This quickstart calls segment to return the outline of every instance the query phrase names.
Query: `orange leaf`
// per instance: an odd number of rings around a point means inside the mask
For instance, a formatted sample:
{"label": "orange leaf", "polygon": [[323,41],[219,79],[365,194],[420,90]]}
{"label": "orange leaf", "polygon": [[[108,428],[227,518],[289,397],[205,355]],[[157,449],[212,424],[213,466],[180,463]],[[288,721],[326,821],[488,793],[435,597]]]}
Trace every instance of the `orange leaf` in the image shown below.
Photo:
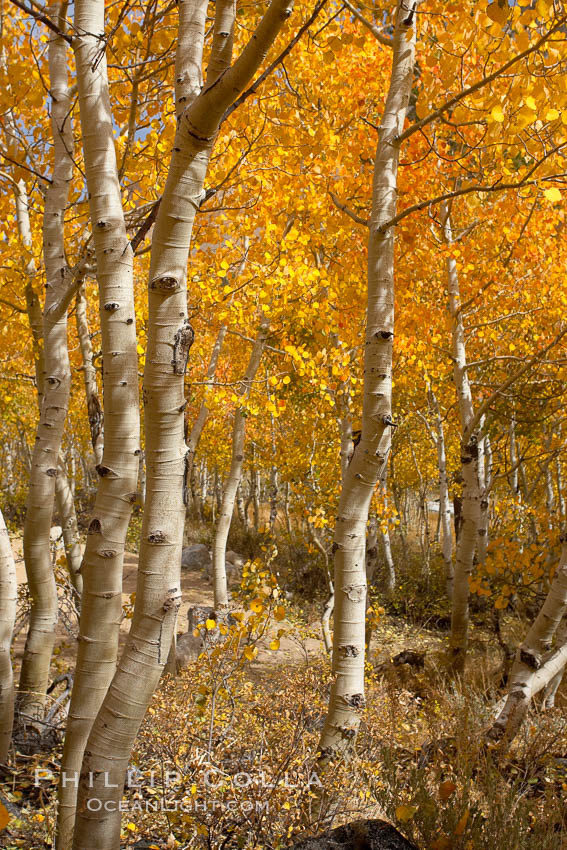
{"label": "orange leaf", "polygon": [[440,784],[439,789],[439,796],[442,801],[446,801],[453,794],[457,787],[455,783],[450,780],[446,780]]}

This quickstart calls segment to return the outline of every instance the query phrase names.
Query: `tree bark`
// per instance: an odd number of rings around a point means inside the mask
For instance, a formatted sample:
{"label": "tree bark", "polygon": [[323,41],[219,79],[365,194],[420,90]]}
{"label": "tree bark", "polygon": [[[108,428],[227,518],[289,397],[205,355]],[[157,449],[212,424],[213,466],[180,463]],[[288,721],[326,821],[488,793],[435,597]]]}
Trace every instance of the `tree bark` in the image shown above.
{"label": "tree bark", "polygon": [[439,476],[439,511],[442,539],[442,555],[445,567],[446,590],[448,598],[452,599],[453,581],[453,546],[451,526],[451,518],[448,477],[446,463],[446,453],[443,422],[438,402],[434,393],[430,390],[428,394],[431,408],[435,418],[435,444],[437,452],[437,460]]}
{"label": "tree bark", "polygon": [[[226,572],[226,547],[235,504],[236,493],[242,477],[246,423],[246,412],[241,405],[235,410],[232,437],[232,454],[230,471],[224,487],[221,507],[215,531],[213,550],[213,574],[214,608],[225,609],[229,606]],[[245,374],[236,391],[242,402],[247,400],[264,351],[270,323],[269,317],[263,316],[253,346]]]}
{"label": "tree bark", "polygon": [[227,330],[226,325],[222,325],[219,329],[211,354],[206,374],[205,391],[205,395],[187,441],[186,470],[186,481],[190,482],[193,474],[194,459],[209,412],[207,404],[207,392],[213,385],[220,355]]}
{"label": "tree bark", "polygon": [[[71,845],[77,793],[76,783],[90,729],[115,671],[122,606],[121,600],[123,555],[128,525],[136,495],[139,450],[138,366],[133,285],[133,254],[126,230],[118,179],[105,54],[100,41],[104,34],[104,0],[78,0],[75,4],[74,46],[85,168],[97,269],[103,361],[103,386],[105,409],[103,460],[97,467],[99,482],[82,566],[83,594],[75,675],[62,761],[62,780],[60,784],[56,842],[57,850],[68,850]],[[89,376],[91,397],[94,377],[91,372]]]}
{"label": "tree bark", "polygon": [[76,594],[75,604],[79,607],[82,593],[82,577],[80,572],[82,557],[77,519],[73,496],[62,458],[60,457],[58,467],[58,472],[55,485],[56,491],[56,503],[62,529],[65,554],[69,578]]}
{"label": "tree bark", "polygon": [[394,228],[382,226],[395,214],[397,197],[397,176],[400,146],[398,138],[402,131],[407,111],[413,78],[415,58],[415,25],[412,4],[410,15],[405,0],[398,0],[396,6],[391,79],[380,127],[375,161],[368,255],[368,304],[367,308],[364,385],[361,439],[348,466],[339,502],[333,547],[335,568],[335,603],[332,684],[328,711],[319,747],[321,763],[351,750],[359,727],[364,704],[365,618],[366,591],[365,558],[366,525],[371,498],[386,465],[391,443],[392,346],[394,315]]}
{"label": "tree bark", "polygon": [[[43,315],[44,392],[33,455],[23,539],[24,557],[31,601],[29,627],[22,661],[17,701],[18,721],[42,720],[58,613],[55,579],[49,553],[49,539],[54,502],[58,460],[70,395],[71,376],[67,340],[67,300],[71,287],[71,272],[65,259],[64,236],[64,217],[73,170],[73,136],[70,116],[71,98],[67,77],[66,43],[62,37],[50,39],[48,52],[51,102],[51,121],[54,150],[52,179],[46,192],[43,229],[43,248],[46,278],[46,294]],[[58,15],[62,8],[58,3],[54,10]]]}
{"label": "tree bark", "polygon": [[17,609],[17,586],[16,569],[9,536],[1,510],[0,513],[0,764],[6,764],[11,743],[12,730],[14,717],[14,686],[13,671],[10,650]]}
{"label": "tree bark", "polygon": [[77,293],[75,318],[78,338],[81,351],[83,367],[83,374],[92,447],[96,466],[102,464],[104,438],[103,421],[103,413],[98,391],[96,372],[94,365],[91,337],[89,330],[87,314],[87,303],[85,287],[83,284]]}
{"label": "tree bark", "polygon": [[[449,310],[453,320],[452,331],[453,374],[457,394],[461,436],[461,474],[463,485],[453,584],[450,647],[450,665],[454,672],[463,673],[468,645],[469,619],[469,578],[473,568],[480,521],[480,490],[478,468],[478,439],[471,391],[467,368],[467,359],[464,328],[461,309],[460,289],[456,263],[454,257],[448,257],[447,263]],[[446,245],[452,245],[453,239],[449,207],[446,203],[441,210],[441,219]]]}
{"label": "tree bark", "polygon": [[[166,662],[180,598],[180,560],[185,512],[183,498],[186,445],[184,439],[184,374],[193,333],[187,321],[187,263],[194,217],[203,196],[203,185],[211,152],[224,112],[252,78],[291,11],[291,0],[272,0],[268,9],[237,61],[217,79],[210,75],[203,90],[179,117],[169,172],[153,232],[149,282],[149,323],[144,383],[146,435],[147,491],[143,520],[135,607],[130,632],[117,670],[91,730],[82,765],[74,840],[74,850],[96,850],[120,845],[120,813],[118,809],[132,746],[148,705]],[[207,10],[207,0],[188,0],[179,4],[181,35],[190,26],[196,35],[188,44],[202,48]],[[81,17],[78,33],[101,33],[103,26],[103,2],[90,0],[89,7],[98,9],[98,19],[88,21]],[[214,43],[230,41],[225,31],[224,2],[216,1]],[[88,799],[97,798],[102,804],[98,811],[88,811]],[[107,406],[105,448],[108,441],[108,410]]]}

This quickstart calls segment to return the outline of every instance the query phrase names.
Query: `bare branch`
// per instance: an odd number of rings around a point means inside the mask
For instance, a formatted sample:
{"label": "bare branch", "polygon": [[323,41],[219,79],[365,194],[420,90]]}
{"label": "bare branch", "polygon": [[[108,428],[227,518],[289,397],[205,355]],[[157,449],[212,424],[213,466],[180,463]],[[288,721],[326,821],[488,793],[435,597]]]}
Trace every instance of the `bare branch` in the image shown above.
{"label": "bare branch", "polygon": [[363,16],[359,9],[358,9],[348,0],[343,0],[343,3],[362,24],[369,30],[379,43],[390,48],[393,48],[393,39],[384,35],[376,25]]}
{"label": "bare branch", "polygon": [[329,190],[329,194],[335,205],[338,209],[344,212],[352,219],[359,224],[360,224],[368,228],[369,224],[369,219],[365,219],[360,216],[344,204],[339,201],[339,200],[333,192]]}

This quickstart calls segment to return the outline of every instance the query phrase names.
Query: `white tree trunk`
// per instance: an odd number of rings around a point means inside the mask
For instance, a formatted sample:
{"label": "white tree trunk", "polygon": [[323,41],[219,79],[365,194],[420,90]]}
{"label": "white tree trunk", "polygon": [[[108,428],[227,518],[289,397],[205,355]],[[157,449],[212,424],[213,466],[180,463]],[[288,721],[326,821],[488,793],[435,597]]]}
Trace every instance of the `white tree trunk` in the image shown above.
{"label": "white tree trunk", "polygon": [[226,325],[222,325],[219,330],[212,350],[206,374],[205,391],[205,396],[196,419],[193,425],[187,441],[186,470],[185,470],[186,482],[190,482],[193,470],[195,456],[201,437],[204,427],[208,418],[209,412],[206,395],[209,388],[213,386],[219,359],[227,330]]}
{"label": "white tree trunk", "polygon": [[[216,528],[213,549],[213,574],[214,608],[224,609],[229,607],[226,571],[226,546],[234,509],[237,489],[241,481],[244,458],[244,449],[246,422],[244,407],[240,406],[235,410],[232,437],[232,454],[230,471],[224,487],[222,502]],[[268,317],[263,317],[256,336],[244,378],[236,389],[236,393],[243,403],[248,397],[257,373],[265,346],[270,323]]]}
{"label": "white tree trunk", "polygon": [[[103,459],[97,468],[99,482],[82,566],[83,594],[75,675],[62,759],[62,776],[68,781],[60,783],[56,845],[59,850],[69,850],[72,840],[77,792],[75,781],[79,774],[86,742],[94,719],[114,674],[118,649],[119,626],[122,616],[122,566],[127,529],[136,495],[139,450],[138,366],[133,285],[133,254],[126,230],[117,170],[105,55],[100,37],[104,35],[104,0],[78,0],[75,4],[75,28],[73,36],[86,177],[98,279],[103,362],[103,386],[105,410]],[[95,377],[91,372],[89,377],[91,392]]]}
{"label": "white tree trunk", "polygon": [[[465,334],[461,310],[460,288],[455,258],[449,257],[447,261],[449,308],[453,320],[452,331],[453,373],[457,395],[461,434],[461,473],[463,484],[461,507],[461,519],[457,545],[453,582],[450,648],[451,654],[451,667],[459,674],[464,668],[468,643],[469,621],[469,577],[473,569],[480,519],[480,492],[478,468],[478,435],[474,427],[474,410],[468,373]],[[446,245],[451,245],[453,241],[449,207],[445,203],[440,211],[444,237]]]}
{"label": "white tree trunk", "polygon": [[18,718],[23,722],[42,718],[57,620],[57,596],[54,576],[49,554],[49,540],[55,493],[58,459],[69,401],[71,378],[67,341],[67,300],[71,291],[71,273],[65,258],[64,237],[64,217],[73,170],[73,136],[70,116],[71,100],[67,77],[67,53],[65,40],[58,37],[50,40],[48,52],[51,102],[51,122],[54,150],[52,179],[46,192],[43,229],[43,248],[46,278],[46,294],[43,313],[44,372],[42,404],[33,455],[23,540],[24,556],[31,600],[29,627],[21,668],[17,702]]}
{"label": "white tree trunk", "polygon": [[[83,760],[73,846],[75,850],[95,850],[118,847],[120,840],[120,812],[118,808],[132,746],[148,705],[166,662],[180,599],[180,561],[185,512],[183,496],[186,446],[184,440],[184,375],[193,332],[187,322],[187,262],[194,218],[201,199],[208,162],[224,112],[254,75],[291,10],[291,0],[274,0],[236,62],[217,79],[209,77],[203,90],[179,117],[169,172],[153,233],[149,283],[149,328],[144,378],[147,474],[146,504],[143,519],[135,610],[128,639],[113,680],[92,727]],[[188,0],[179,4],[181,44],[187,27],[191,27],[196,36],[188,44],[203,46],[207,0]],[[100,33],[103,28],[103,0],[89,0],[96,19],[81,18],[78,32]],[[214,44],[230,42],[230,33],[224,32],[226,3],[216,0]],[[101,800],[101,808],[95,812],[87,809],[88,798]],[[105,405],[105,451],[108,440],[108,409]],[[213,44],[212,54],[217,68],[220,53]],[[89,774],[93,776],[92,788],[88,785]]]}
{"label": "white tree trunk", "polygon": [[351,749],[358,730],[364,705],[365,617],[366,591],[365,558],[366,525],[371,498],[386,465],[391,443],[392,350],[394,319],[394,227],[382,228],[395,213],[397,197],[397,176],[400,146],[398,139],[404,125],[413,79],[415,56],[415,25],[413,4],[409,13],[405,0],[398,0],[396,7],[391,80],[381,121],[375,161],[368,255],[368,300],[366,326],[364,388],[361,439],[348,466],[339,502],[333,548],[335,563],[335,603],[332,684],[328,711],[319,747],[322,763]]}
{"label": "white tree trunk", "polygon": [[14,714],[14,686],[13,671],[10,650],[17,608],[17,586],[16,569],[10,541],[2,512],[0,510],[0,764],[6,764],[11,743]]}
{"label": "white tree trunk", "polygon": [[445,443],[443,422],[438,402],[434,393],[430,389],[429,394],[430,403],[435,419],[435,444],[437,452],[437,460],[439,476],[439,511],[442,540],[442,553],[445,569],[446,590],[448,598],[452,599],[453,583],[453,544],[451,522],[451,517]]}
{"label": "white tree trunk", "polygon": [[87,302],[85,288],[82,284],[77,294],[75,315],[77,332],[82,358],[82,366],[91,439],[96,466],[102,463],[104,436],[103,427],[103,414],[99,396],[95,369],[94,364],[91,338],[89,330],[87,314]]}
{"label": "white tree trunk", "polygon": [[62,529],[65,554],[69,577],[76,594],[75,604],[79,607],[82,593],[82,577],[80,572],[82,557],[77,519],[73,496],[62,458],[60,457],[58,467],[58,474],[56,480],[56,503]]}

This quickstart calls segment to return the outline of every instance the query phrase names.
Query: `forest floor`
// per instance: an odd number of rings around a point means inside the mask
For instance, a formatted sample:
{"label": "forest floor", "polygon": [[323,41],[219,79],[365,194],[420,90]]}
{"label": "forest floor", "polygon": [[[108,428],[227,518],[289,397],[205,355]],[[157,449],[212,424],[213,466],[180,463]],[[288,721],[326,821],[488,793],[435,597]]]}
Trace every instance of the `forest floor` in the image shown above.
{"label": "forest floor", "polygon": [[[425,603],[412,575],[401,578],[397,599],[376,625],[367,664],[367,705],[357,756],[333,775],[340,822],[362,816],[385,816],[425,850],[567,850],[567,777],[558,779],[554,764],[567,762],[567,686],[561,687],[554,710],[545,714],[537,704],[512,751],[502,759],[493,757],[482,743],[493,705],[502,695],[502,653],[487,615],[473,616],[467,677],[455,682],[446,675],[448,633],[442,607],[433,590]],[[311,819],[312,794],[301,782],[311,771],[328,698],[331,668],[321,638],[321,602],[312,603],[308,581],[305,594],[286,601],[286,619],[272,623],[259,642],[256,659],[237,668],[212,714],[210,701],[212,666],[195,663],[175,679],[162,681],[140,733],[133,759],[145,771],[183,764],[185,793],[191,795],[198,786],[204,748],[210,765],[232,765],[230,772],[255,769],[262,774],[293,770],[300,778],[297,784],[276,792],[255,789],[257,798],[270,801],[272,817],[241,820],[229,807],[220,813],[203,810],[187,815],[137,815],[125,820],[122,848],[200,848],[203,835],[212,850],[226,846],[226,835],[245,829],[249,847],[282,847],[282,836],[301,834],[306,825],[317,828]],[[57,780],[38,793],[20,778],[30,773],[30,759],[59,768],[60,741],[52,751],[16,758],[14,776],[24,789],[23,797],[4,783],[1,797],[22,812],[4,848],[51,848]],[[177,634],[187,632],[187,610],[192,606],[213,605],[212,586],[202,571],[182,570],[182,599]],[[73,670],[76,639],[60,620],[52,677]],[[124,562],[123,606],[131,612],[139,556],[127,551]],[[505,639],[513,646],[520,640],[526,621],[509,613],[504,620]],[[12,538],[19,584],[25,583],[21,538]],[[404,649],[423,655],[419,665],[388,663]],[[13,643],[16,678],[26,632],[24,624]],[[269,641],[283,628],[279,651],[269,650]],[[225,793],[250,801],[252,791],[233,789]],[[125,640],[130,622],[126,616],[121,625],[121,642]],[[292,570],[301,568],[292,557]]]}

